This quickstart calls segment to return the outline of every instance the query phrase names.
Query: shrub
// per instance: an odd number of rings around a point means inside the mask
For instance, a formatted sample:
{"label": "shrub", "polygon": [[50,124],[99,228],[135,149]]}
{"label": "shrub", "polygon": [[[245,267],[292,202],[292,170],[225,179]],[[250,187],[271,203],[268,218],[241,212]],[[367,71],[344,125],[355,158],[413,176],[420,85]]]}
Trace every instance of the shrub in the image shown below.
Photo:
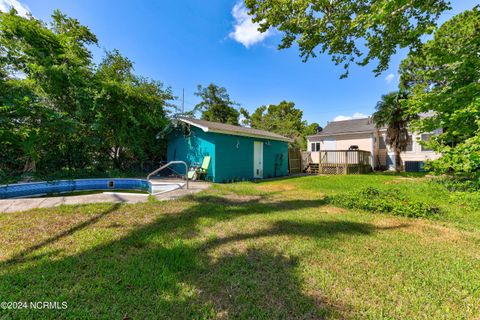
{"label": "shrub", "polygon": [[400,190],[396,189],[386,190],[382,190],[372,187],[367,187],[360,190],[340,194],[335,196],[327,197],[327,202],[343,208],[358,209],[374,212],[381,212],[390,213],[394,215],[410,217],[434,217],[441,213],[441,211],[439,207],[421,201],[410,199],[403,194]]}
{"label": "shrub", "polygon": [[442,185],[448,190],[452,192],[459,191],[474,192],[480,190],[480,174],[476,175],[478,176],[472,175],[466,175],[448,176],[433,180],[434,182]]}
{"label": "shrub", "polygon": [[477,192],[452,192],[449,198],[449,202],[458,206],[462,206],[463,207],[468,211],[475,211],[480,210],[480,194]]}

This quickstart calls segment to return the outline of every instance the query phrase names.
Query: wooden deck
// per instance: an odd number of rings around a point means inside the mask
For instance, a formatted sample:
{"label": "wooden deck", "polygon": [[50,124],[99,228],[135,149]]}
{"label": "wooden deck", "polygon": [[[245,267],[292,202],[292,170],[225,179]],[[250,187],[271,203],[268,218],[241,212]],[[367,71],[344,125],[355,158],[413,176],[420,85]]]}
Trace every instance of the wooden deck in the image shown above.
{"label": "wooden deck", "polygon": [[312,173],[325,174],[360,174],[372,171],[371,158],[371,154],[369,151],[357,150],[325,150],[317,152],[312,152],[310,155],[309,171]]}

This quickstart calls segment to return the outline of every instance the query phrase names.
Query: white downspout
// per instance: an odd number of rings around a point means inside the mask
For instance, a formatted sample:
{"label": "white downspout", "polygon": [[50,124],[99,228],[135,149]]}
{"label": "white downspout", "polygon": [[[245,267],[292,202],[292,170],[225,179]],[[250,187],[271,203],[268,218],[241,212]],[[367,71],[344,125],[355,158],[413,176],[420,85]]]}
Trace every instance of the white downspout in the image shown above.
{"label": "white downspout", "polygon": [[375,167],[374,160],[374,146],[375,140],[373,132],[371,135],[371,148],[370,163],[372,167],[372,171]]}

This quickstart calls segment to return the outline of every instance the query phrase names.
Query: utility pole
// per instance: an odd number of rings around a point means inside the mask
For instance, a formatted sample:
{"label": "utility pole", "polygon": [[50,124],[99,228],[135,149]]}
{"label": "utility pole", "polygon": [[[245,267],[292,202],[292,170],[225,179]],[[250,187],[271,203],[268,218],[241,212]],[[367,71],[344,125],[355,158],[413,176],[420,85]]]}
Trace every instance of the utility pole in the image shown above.
{"label": "utility pole", "polygon": [[184,104],[185,100],[184,98],[184,94],[185,92],[183,87],[182,90],[182,115],[184,112]]}

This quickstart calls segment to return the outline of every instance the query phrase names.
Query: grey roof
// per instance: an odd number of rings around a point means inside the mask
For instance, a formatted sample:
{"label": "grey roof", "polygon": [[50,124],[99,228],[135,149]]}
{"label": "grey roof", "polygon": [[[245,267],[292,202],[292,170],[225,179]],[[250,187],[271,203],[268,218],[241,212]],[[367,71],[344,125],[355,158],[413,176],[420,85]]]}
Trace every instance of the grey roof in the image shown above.
{"label": "grey roof", "polygon": [[337,135],[355,133],[373,133],[376,127],[371,117],[366,118],[338,121],[329,122],[325,128],[319,133],[311,136],[311,137],[318,136],[322,136]]}
{"label": "grey roof", "polygon": [[182,116],[176,118],[181,121],[197,127],[201,129],[206,132],[211,132],[242,136],[257,137],[262,138],[290,142],[294,141],[292,139],[282,136],[278,134],[262,130],[256,129],[233,125],[203,120],[196,119]]}

